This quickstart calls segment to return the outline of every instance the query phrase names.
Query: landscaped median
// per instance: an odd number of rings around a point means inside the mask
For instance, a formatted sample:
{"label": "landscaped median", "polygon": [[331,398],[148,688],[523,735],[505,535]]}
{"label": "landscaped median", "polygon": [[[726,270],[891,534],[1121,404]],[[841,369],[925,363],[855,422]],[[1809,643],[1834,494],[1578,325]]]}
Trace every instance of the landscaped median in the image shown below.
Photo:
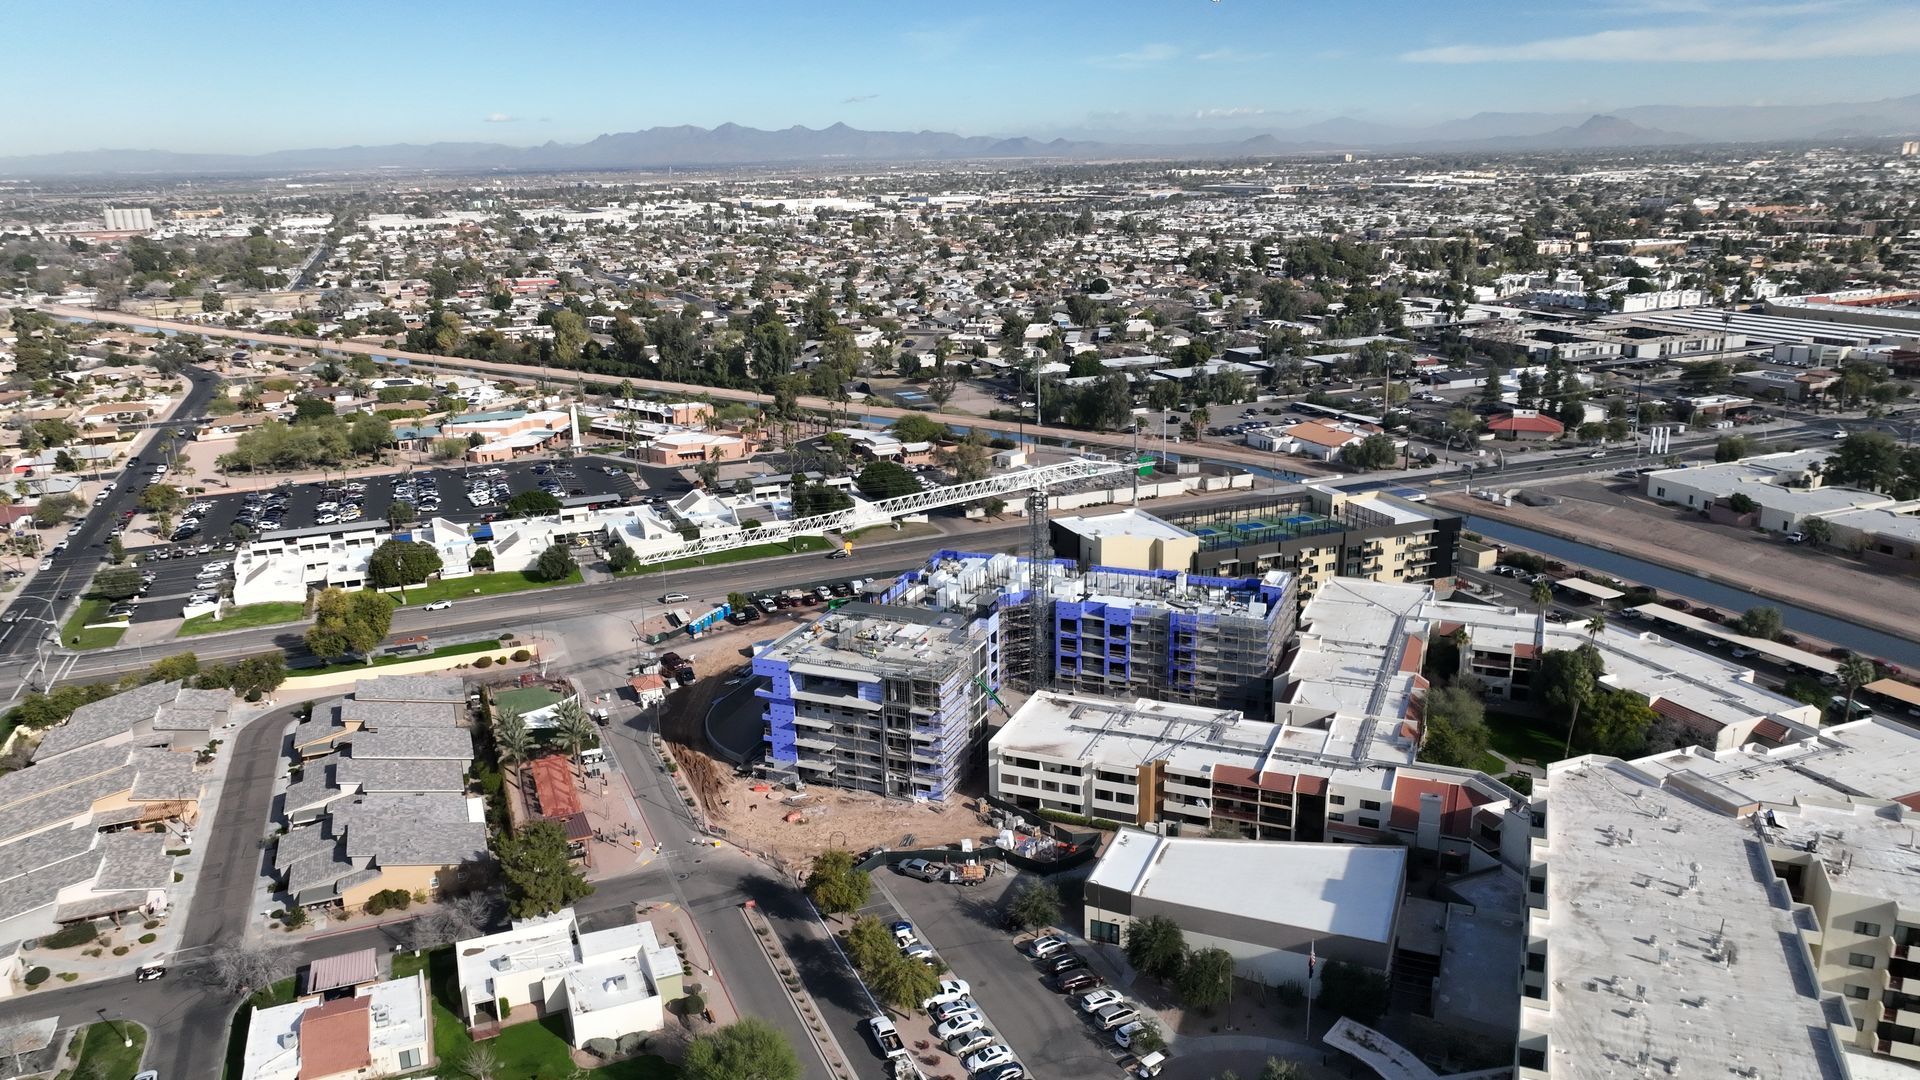
{"label": "landscaped median", "polygon": [[[105,599],[89,597],[82,599],[63,629],[62,642],[66,647],[76,650],[86,650],[107,648],[118,644],[128,627],[127,620],[109,621],[106,613],[111,603]],[[92,626],[93,622],[107,625]]]}
{"label": "landscaped median", "polygon": [[267,602],[229,608],[218,619],[212,614],[197,615],[184,621],[175,635],[182,637],[254,628],[302,621],[306,616],[306,605],[300,602]]}
{"label": "landscaped median", "polygon": [[761,544],[723,550],[700,556],[694,556],[634,567],[624,571],[617,572],[615,576],[634,576],[673,570],[716,565],[828,550],[831,545],[821,536],[798,536],[786,541]]}

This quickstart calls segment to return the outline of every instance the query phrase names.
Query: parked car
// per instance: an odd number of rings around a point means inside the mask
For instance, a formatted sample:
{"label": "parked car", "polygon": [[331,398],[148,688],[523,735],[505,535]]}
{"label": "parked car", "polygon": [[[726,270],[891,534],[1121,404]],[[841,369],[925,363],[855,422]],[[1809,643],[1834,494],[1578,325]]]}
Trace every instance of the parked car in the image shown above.
{"label": "parked car", "polygon": [[680,592],[670,592],[660,597],[659,602],[664,603],[671,603],[684,602],[689,600],[688,595]]}
{"label": "parked car", "polygon": [[945,1040],[943,1046],[949,1054],[959,1057],[973,1052],[997,1041],[997,1037],[991,1029],[983,1027],[957,1034]]}
{"label": "parked car", "polygon": [[899,873],[925,881],[934,881],[939,874],[939,869],[935,864],[923,859],[908,859],[896,865],[896,869]]}
{"label": "parked car", "polygon": [[142,966],[136,970],[136,980],[140,982],[154,981],[163,978],[167,972],[167,968],[163,966]]}
{"label": "parked car", "polygon": [[1071,994],[1100,987],[1105,983],[1103,977],[1086,968],[1069,970],[1055,979],[1054,985],[1056,990],[1062,993]]}
{"label": "parked car", "polygon": [[969,996],[934,1005],[929,1011],[935,1021],[944,1021],[955,1016],[968,1012],[978,1011],[978,1006]]}
{"label": "parked car", "polygon": [[1080,997],[1076,1003],[1077,1007],[1083,1012],[1090,1013],[1122,1001],[1122,995],[1116,990],[1103,988],[1095,990]]}
{"label": "parked car", "polygon": [[978,1075],[977,1080],[1027,1080],[1029,1075],[1024,1066],[1017,1062],[1009,1062],[987,1070]]}
{"label": "parked car", "polygon": [[924,943],[915,943],[902,950],[903,955],[910,958],[918,959],[930,964],[934,963],[935,953],[932,947]]}
{"label": "parked car", "polygon": [[923,1009],[931,1009],[937,1005],[966,998],[970,991],[969,984],[964,980],[956,978],[947,978],[940,981],[938,992],[925,1000],[922,1005]]}
{"label": "parked car", "polygon": [[1149,1031],[1151,1026],[1148,1021],[1138,1020],[1127,1023],[1113,1032],[1115,1043],[1123,1049],[1130,1048],[1136,1039]]}
{"label": "parked car", "polygon": [[978,1072],[997,1067],[1013,1061],[1013,1052],[1004,1044],[993,1044],[961,1059],[963,1066],[972,1072]]}
{"label": "parked car", "polygon": [[1036,959],[1042,959],[1064,951],[1070,947],[1064,939],[1051,935],[1046,935],[1033,939],[1021,948],[1028,955]]}
{"label": "parked car", "polygon": [[1130,1004],[1116,1003],[1095,1011],[1092,1016],[1094,1022],[1101,1030],[1111,1030],[1140,1018],[1137,1012]]}
{"label": "parked car", "polygon": [[452,605],[452,601],[443,599],[424,605],[423,610],[430,611],[449,609]]}
{"label": "parked car", "polygon": [[943,1040],[976,1031],[984,1027],[985,1023],[983,1015],[976,1010],[956,1015],[941,1023],[934,1030],[935,1037]]}
{"label": "parked car", "polygon": [[1064,954],[1055,955],[1042,962],[1041,967],[1044,972],[1050,975],[1059,975],[1074,969],[1086,967],[1088,963],[1083,956],[1069,952]]}

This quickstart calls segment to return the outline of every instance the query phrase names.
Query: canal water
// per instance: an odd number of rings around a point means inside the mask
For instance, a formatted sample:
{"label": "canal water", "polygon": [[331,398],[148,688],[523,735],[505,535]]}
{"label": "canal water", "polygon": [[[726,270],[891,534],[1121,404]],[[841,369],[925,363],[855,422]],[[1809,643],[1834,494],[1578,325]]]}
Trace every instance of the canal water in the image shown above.
{"label": "canal water", "polygon": [[1463,527],[1494,541],[1516,545],[1562,561],[1605,573],[1689,600],[1706,604],[1737,614],[1755,606],[1770,606],[1780,611],[1789,632],[1818,638],[1848,649],[1907,668],[1920,668],[1920,642],[1751,593],[1745,590],[1604,549],[1504,522],[1468,515]]}

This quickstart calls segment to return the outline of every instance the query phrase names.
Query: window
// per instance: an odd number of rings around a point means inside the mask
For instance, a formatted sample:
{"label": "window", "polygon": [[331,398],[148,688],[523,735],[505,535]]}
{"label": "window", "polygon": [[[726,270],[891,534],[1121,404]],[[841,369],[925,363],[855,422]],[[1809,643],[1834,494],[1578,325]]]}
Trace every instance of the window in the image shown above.
{"label": "window", "polygon": [[1531,953],[1527,953],[1527,970],[1533,972],[1545,972],[1547,958],[1544,953]]}
{"label": "window", "polygon": [[1528,882],[1529,892],[1536,895],[1544,895],[1546,884],[1545,880],[1543,876],[1530,877]]}
{"label": "window", "polygon": [[1360,826],[1367,828],[1378,828],[1379,822],[1378,818],[1364,816],[1358,819]]}
{"label": "window", "polygon": [[398,1057],[398,1065],[401,1070],[409,1070],[421,1067],[422,1063],[422,1055],[420,1050],[415,1048],[408,1048],[400,1051]]}
{"label": "window", "polygon": [[1870,969],[1875,968],[1877,964],[1877,958],[1870,954],[1860,953],[1849,953],[1848,962],[1852,967]]}
{"label": "window", "polygon": [[1328,815],[1328,820],[1335,822],[1345,822],[1345,814],[1341,812],[1335,812]]}
{"label": "window", "polygon": [[1845,996],[1852,999],[1861,1000],[1867,999],[1870,995],[1870,991],[1867,987],[1858,985],[1849,985],[1844,988]]}
{"label": "window", "polygon": [[1875,938],[1883,936],[1881,924],[1864,921],[1856,921],[1853,926],[1853,932],[1858,935]]}
{"label": "window", "polygon": [[1363,800],[1361,803],[1361,809],[1371,811],[1379,811],[1381,808],[1381,803],[1374,800]]}
{"label": "window", "polygon": [[1342,806],[1346,805],[1346,798],[1342,795],[1331,795],[1329,798],[1330,805],[1337,806]]}
{"label": "window", "polygon": [[1098,919],[1090,921],[1090,939],[1097,943],[1114,944],[1120,944],[1120,929],[1117,923]]}

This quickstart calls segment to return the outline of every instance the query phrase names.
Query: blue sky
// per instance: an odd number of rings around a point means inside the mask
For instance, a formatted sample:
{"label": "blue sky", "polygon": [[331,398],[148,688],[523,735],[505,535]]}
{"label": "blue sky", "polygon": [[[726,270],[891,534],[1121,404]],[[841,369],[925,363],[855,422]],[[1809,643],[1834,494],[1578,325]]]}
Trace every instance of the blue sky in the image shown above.
{"label": "blue sky", "polygon": [[1764,104],[1867,100],[1920,92],[1920,0],[1371,0],[1043,0],[954,3],[650,1],[604,3],[390,0],[384,3],[89,2],[8,4],[9,73],[0,87],[0,156],[100,147],[245,152],[300,147],[466,139],[526,144],[582,141],[600,133],[674,124],[827,125],[1050,137],[1280,128],[1342,115],[1386,122],[1443,120],[1485,110],[1590,112],[1641,104]]}

